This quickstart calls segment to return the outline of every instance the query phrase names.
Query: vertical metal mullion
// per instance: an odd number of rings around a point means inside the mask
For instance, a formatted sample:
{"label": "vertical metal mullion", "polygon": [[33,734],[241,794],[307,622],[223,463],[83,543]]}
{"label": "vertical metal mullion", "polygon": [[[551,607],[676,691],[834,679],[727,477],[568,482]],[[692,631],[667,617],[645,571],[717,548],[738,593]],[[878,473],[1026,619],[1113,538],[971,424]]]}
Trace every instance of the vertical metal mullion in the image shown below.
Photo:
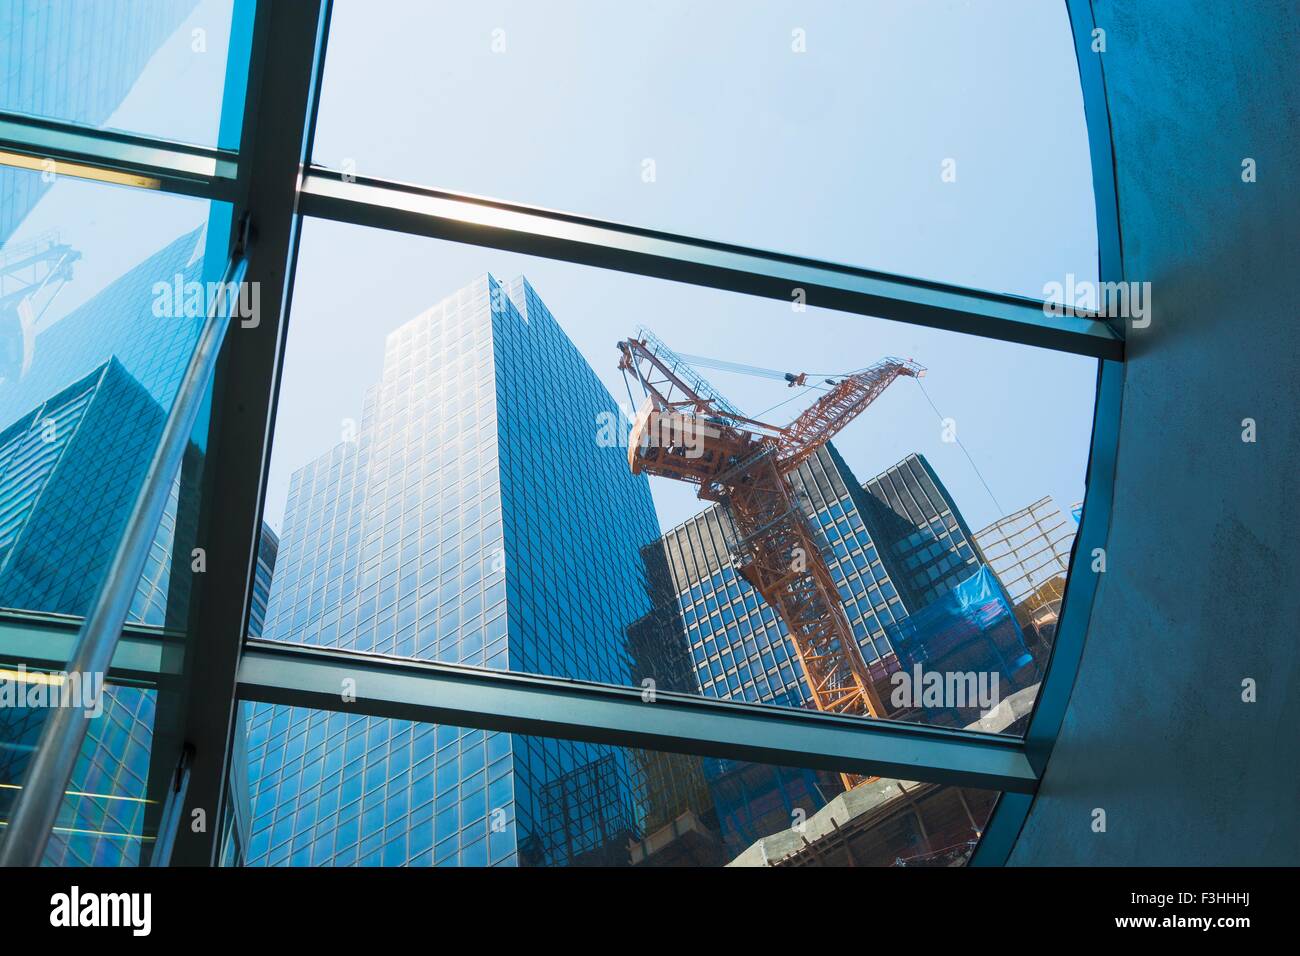
{"label": "vertical metal mullion", "polygon": [[[236,673],[242,651],[259,540],[262,495],[269,461],[268,453],[298,238],[297,191],[319,87],[328,9],[326,0],[297,0],[293,3],[257,4],[252,71],[242,142],[240,173],[246,195],[237,211],[247,215],[258,244],[249,264],[249,281],[258,284],[263,310],[256,323],[232,332],[212,394],[213,420],[207,453],[192,475],[198,486],[198,541],[210,558],[207,572],[198,579],[189,613],[183,683],[172,701],[184,744],[193,747],[194,759],[185,810],[170,861],[171,865],[215,865],[229,797],[228,777],[239,710],[235,697]],[[189,825],[202,818],[204,827]]]}

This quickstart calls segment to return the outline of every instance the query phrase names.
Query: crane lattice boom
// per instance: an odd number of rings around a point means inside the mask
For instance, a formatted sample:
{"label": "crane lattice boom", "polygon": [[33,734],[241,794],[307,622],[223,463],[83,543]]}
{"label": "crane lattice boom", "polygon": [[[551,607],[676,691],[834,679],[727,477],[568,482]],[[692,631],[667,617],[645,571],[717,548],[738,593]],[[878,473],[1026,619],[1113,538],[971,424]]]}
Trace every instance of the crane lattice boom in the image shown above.
{"label": "crane lattice boom", "polygon": [[[789,475],[866,408],[898,377],[923,375],[924,370],[913,362],[890,358],[840,380],[788,426],[778,427],[744,417],[658,340],[645,334],[619,343],[621,370],[634,376],[646,394],[629,441],[629,463],[633,472],[657,475],[698,485],[700,498],[727,503],[738,535],[732,559],[739,573],[763,596],[784,621],[816,708],[826,712],[884,717],[886,711],[851,629],[813,529],[799,504]],[[858,779],[845,776],[846,787]]]}

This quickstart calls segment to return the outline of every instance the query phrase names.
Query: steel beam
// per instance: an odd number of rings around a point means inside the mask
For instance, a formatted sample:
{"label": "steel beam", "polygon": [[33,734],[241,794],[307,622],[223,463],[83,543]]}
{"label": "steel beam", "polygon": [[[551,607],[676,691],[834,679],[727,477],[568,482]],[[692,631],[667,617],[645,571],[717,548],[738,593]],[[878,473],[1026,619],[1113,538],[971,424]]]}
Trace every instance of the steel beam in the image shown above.
{"label": "steel beam", "polygon": [[[641,689],[521,674],[263,640],[250,640],[240,661],[237,694],[241,699],[369,716],[418,721],[789,766],[1024,793],[1033,791],[1037,780],[1018,738],[719,700],[659,691],[648,701]],[[355,690],[355,700],[346,699],[344,689]]]}
{"label": "steel beam", "polygon": [[180,144],[0,111],[0,164],[68,176],[226,201],[235,199],[238,170],[237,155],[230,151]]}
{"label": "steel beam", "polygon": [[[641,689],[513,673],[252,639],[239,665],[237,692],[240,699],[382,717],[447,723],[462,726],[832,770],[850,766],[909,779],[1030,792],[1036,781],[1020,739],[885,721],[873,721],[661,692],[652,703],[643,700]],[[59,669],[75,639],[81,619],[60,615],[0,611],[0,665]],[[174,639],[159,628],[132,625],[123,632],[110,674],[111,680],[151,685],[159,680],[163,645]],[[358,699],[349,705],[341,696],[343,678],[357,681]]]}
{"label": "steel beam", "polygon": [[354,177],[312,166],[302,182],[299,210],[304,215],[574,262],[581,264],[790,301],[796,289],[802,289],[810,305],[1108,359],[1122,358],[1123,342],[1105,322],[1097,318],[1046,315],[1041,301],[990,293],[622,225],[549,210],[369,178]]}
{"label": "steel beam", "polygon": [[[11,668],[21,664],[30,669],[57,671],[64,669],[74,653],[82,618],[41,612],[15,611],[0,609],[0,668]],[[149,685],[156,684],[161,675],[164,644],[175,639],[160,628],[132,624],[123,629],[113,655],[107,677],[110,682]]]}
{"label": "steel beam", "polygon": [[192,748],[194,756],[182,820],[202,809],[207,829],[181,828],[172,851],[171,865],[211,865],[216,862],[228,788],[226,784],[236,714],[234,694],[236,670],[247,623],[274,406],[298,235],[297,186],[308,143],[323,54],[326,9],[321,0],[296,0],[292,3],[259,3],[256,8],[248,100],[241,140],[240,186],[248,191],[235,203],[235,222],[246,214],[252,235],[247,281],[259,284],[262,313],[255,324],[232,329],[212,393],[213,416],[205,455],[189,475],[198,491],[197,543],[208,555],[208,571],[195,577],[195,594],[189,609],[183,689],[159,705],[157,724],[176,736],[150,769],[169,772],[179,758],[178,746]]}

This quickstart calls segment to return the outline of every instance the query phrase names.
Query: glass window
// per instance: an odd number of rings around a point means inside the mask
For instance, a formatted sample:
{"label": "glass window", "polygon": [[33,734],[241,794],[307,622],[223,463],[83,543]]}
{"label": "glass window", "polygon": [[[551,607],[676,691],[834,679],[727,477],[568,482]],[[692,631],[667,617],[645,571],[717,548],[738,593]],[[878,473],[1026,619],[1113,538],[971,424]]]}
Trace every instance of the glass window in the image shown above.
{"label": "glass window", "polygon": [[206,146],[238,147],[245,96],[254,0],[94,0],[9,0],[0,7],[0,110]]}
{"label": "glass window", "polygon": [[[49,180],[40,173],[0,168],[0,217],[7,220],[0,248],[0,606],[77,615],[84,614],[126,523],[206,314],[209,283],[217,284],[225,267],[230,213],[225,205],[59,177]],[[129,614],[133,622],[165,624],[178,501],[174,490]]]}
{"label": "glass window", "polygon": [[[1050,648],[992,567],[971,563],[942,594],[933,587],[972,538],[961,527],[936,538],[944,514],[960,513],[966,528],[997,523],[1011,500],[1077,500],[1083,486],[1091,432],[1096,364],[1082,357],[815,309],[793,326],[787,304],[313,219],[304,226],[265,512],[281,539],[268,605],[265,636],[286,641],[316,641],[324,604],[306,597],[327,591],[368,620],[373,574],[387,602],[424,602],[429,612],[397,637],[392,626],[328,632],[337,646],[458,663],[723,697],[779,706],[817,707],[811,681],[796,665],[772,682],[744,662],[768,650],[795,658],[785,625],[733,565],[734,513],[697,497],[692,484],[630,473],[626,444],[640,385],[619,372],[614,344],[644,324],[683,350],[779,371],[765,377],[711,369],[712,384],[749,415],[776,425],[788,423],[848,373],[891,355],[908,355],[927,368],[924,378],[902,377],[789,477],[809,519],[822,514],[821,551],[849,624],[877,716],[1005,733],[1020,733]],[[411,533],[440,542],[439,578],[407,576],[360,545],[384,528],[394,541]],[[474,401],[472,446],[416,409],[421,400],[441,409],[467,397]],[[684,603],[698,599],[705,612],[700,627],[716,641],[707,660],[692,651]],[[855,576],[866,547],[891,556],[869,587]],[[354,573],[312,560],[340,544],[360,561]],[[498,507],[505,520],[472,534],[461,517]],[[452,341],[483,362],[463,367],[445,358]],[[833,503],[863,531],[845,536],[828,512]],[[780,372],[808,372],[808,385],[791,391]],[[764,611],[753,627],[738,625],[748,602]],[[1034,456],[1024,455],[1025,434],[1037,435]]]}
{"label": "glass window", "polygon": [[21,789],[24,774],[44,725],[57,701],[66,701],[69,706],[82,706],[88,717],[88,731],[45,852],[45,866],[134,866],[146,861],[155,836],[146,825],[156,826],[156,815],[148,813],[152,799],[147,787],[156,698],[153,689],[75,680],[71,676],[26,669],[25,665],[0,662],[0,684],[4,684],[5,706],[0,707],[0,841]]}
{"label": "glass window", "polygon": [[[895,4],[782,2],[535,3],[448,3],[407,5],[399,16],[378,16],[364,0],[338,0],[334,9],[314,154],[315,162],[359,175],[407,181],[907,275],[1041,298],[1047,282],[1096,276],[1095,210],[1077,69],[1065,4],[1029,0],[976,5],[943,0]],[[1052,148],[1025,149],[1027,138]]]}
{"label": "glass window", "polygon": [[[298,865],[310,856],[312,865],[589,866],[804,866],[808,865],[953,866],[967,861],[997,798],[993,791],[882,779],[849,779],[861,788],[852,802],[842,799],[846,780],[836,773],[518,735],[477,731],[265,705],[245,705],[243,722],[253,766],[246,802],[259,809],[251,824],[249,866]],[[347,781],[337,771],[324,777],[319,789],[287,795],[281,783],[320,768],[329,757],[289,756],[282,735],[263,733],[281,713],[294,725],[341,724],[340,740],[380,732],[385,742],[374,761],[409,754],[436,733],[457,737],[462,748],[500,754],[493,783],[484,790],[480,774],[439,776],[391,787],[386,802],[359,817],[336,810]]]}

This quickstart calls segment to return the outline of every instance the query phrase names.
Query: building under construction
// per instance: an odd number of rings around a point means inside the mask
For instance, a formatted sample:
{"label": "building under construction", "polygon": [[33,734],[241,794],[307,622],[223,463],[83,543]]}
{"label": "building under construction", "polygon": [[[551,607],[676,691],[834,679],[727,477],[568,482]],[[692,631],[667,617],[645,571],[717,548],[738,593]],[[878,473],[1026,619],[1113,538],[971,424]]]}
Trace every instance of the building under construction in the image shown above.
{"label": "building under construction", "polygon": [[[844,426],[886,383],[920,368],[902,363],[873,366],[858,385],[856,406],[829,392],[816,402],[824,422],[824,431],[805,429],[794,467],[780,465],[788,432],[746,418],[713,390],[686,361],[644,330],[624,349],[624,368],[647,394],[628,450],[631,468],[698,484],[701,498],[718,502],[643,550],[654,611],[628,628],[628,643],[636,684],[650,678],[658,688],[752,702],[835,710],[845,698],[824,692],[827,670],[817,670],[816,657],[828,645],[842,657],[838,673],[864,676],[859,706],[838,711],[961,726],[980,717],[979,711],[896,707],[889,702],[890,674],[924,660],[927,667],[996,668],[1014,691],[1036,675],[1005,596],[979,558],[970,530],[924,457],[914,454],[863,485],[824,436]],[[647,836],[632,846],[633,862],[656,865],[732,858],[766,835],[788,827],[794,813],[812,816],[862,779],[649,752],[637,756]],[[752,482],[745,454],[777,465]],[[735,485],[749,510],[737,518]],[[844,633],[844,641],[817,641]],[[824,409],[842,405],[840,417]],[[793,385],[805,376],[786,375]]]}
{"label": "building under construction", "polygon": [[985,561],[997,575],[1012,602],[1016,617],[1040,666],[1046,663],[1054,639],[1074,544],[1076,524],[1061,513],[1050,497],[1045,497],[998,520],[974,534]]}

